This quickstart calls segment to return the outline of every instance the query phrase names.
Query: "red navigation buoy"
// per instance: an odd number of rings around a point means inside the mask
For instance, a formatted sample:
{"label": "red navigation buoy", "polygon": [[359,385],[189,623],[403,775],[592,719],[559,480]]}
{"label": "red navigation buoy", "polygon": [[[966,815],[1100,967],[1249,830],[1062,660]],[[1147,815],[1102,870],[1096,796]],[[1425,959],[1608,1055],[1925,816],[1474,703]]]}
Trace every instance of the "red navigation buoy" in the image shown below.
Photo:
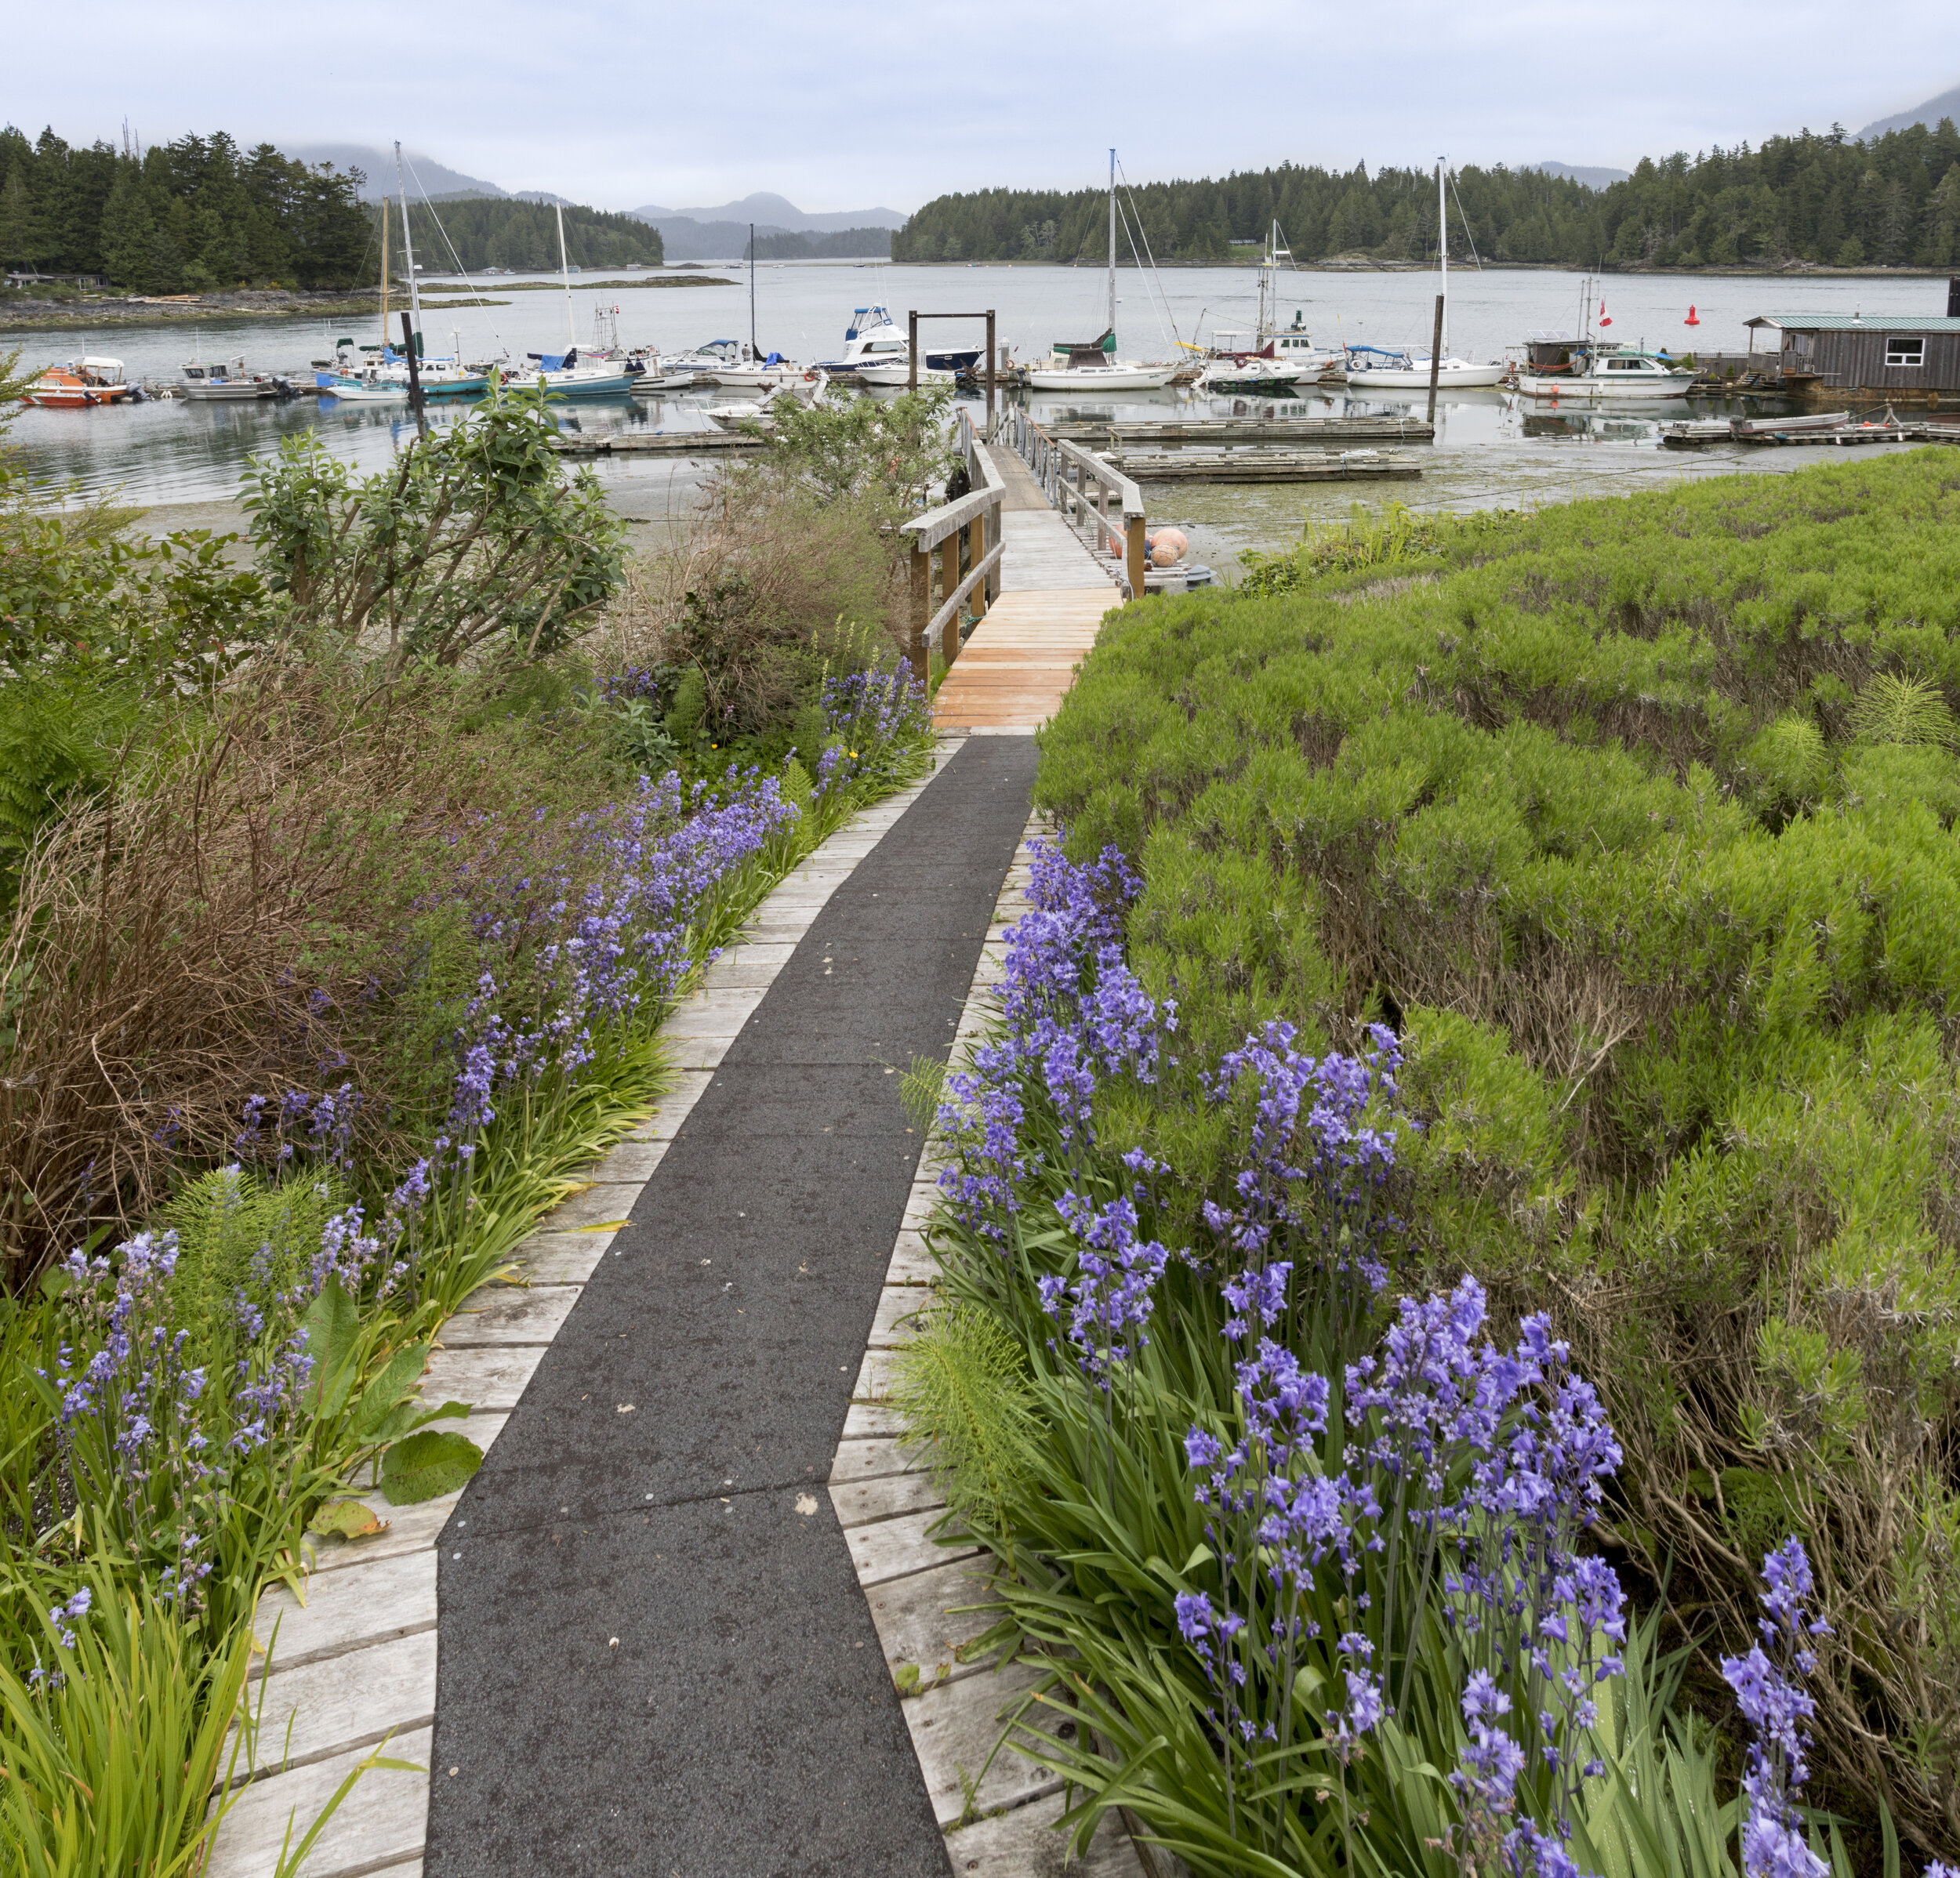
{"label": "red navigation buoy", "polygon": [[1698,318],[1696,307],[1692,303],[1683,324],[1691,327],[1697,326],[1701,323]]}

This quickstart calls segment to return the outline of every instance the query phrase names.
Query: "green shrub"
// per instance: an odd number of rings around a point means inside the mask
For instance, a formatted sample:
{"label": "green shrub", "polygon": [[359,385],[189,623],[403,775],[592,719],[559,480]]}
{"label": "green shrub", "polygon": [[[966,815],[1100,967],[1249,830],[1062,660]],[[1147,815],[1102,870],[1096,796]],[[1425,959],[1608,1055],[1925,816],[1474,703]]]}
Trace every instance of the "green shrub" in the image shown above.
{"label": "green shrub", "polygon": [[[1064,821],[1078,857],[1116,842],[1145,876],[1128,926],[1131,959],[1153,992],[1174,991],[1193,1062],[1271,1015],[1344,1046],[1357,1019],[1384,1014],[1403,1032],[1410,1096],[1429,1126],[1409,1156],[1417,1236],[1439,1277],[1470,1266],[1515,1310],[1550,1309],[1607,1392],[1628,1454],[1617,1538],[1650,1573],[1719,1612],[1726,1642],[1744,1642],[1755,1616],[1752,1548],[1781,1509],[1812,1545],[1835,1634],[1820,1697],[1820,1757],[1840,1801],[1889,1802],[1911,1837],[1950,1854],[1960,1836],[1960,1510],[1950,1465],[1960,1430],[1960,461],[1932,451],[1577,504],[1454,530],[1388,517],[1235,599],[1209,593],[1132,607],[1112,622],[1044,738],[1037,800]],[[1217,1176],[1218,1142],[1181,1116],[1198,1107],[1174,1071],[1127,1125],[1194,1187]],[[1421,563],[1424,582],[1369,580],[1375,567]],[[1735,1481],[1715,1517],[1708,1484]]]}

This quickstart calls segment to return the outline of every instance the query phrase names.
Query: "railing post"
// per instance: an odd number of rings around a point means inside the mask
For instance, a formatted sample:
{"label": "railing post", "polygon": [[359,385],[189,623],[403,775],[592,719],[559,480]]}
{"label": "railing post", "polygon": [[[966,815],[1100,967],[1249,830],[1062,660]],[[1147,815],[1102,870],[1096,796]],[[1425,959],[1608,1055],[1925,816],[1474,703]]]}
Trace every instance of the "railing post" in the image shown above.
{"label": "railing post", "polygon": [[[945,607],[956,591],[961,580],[960,546],[965,531],[956,528],[944,539],[942,547],[941,606]],[[956,607],[942,630],[940,650],[943,663],[949,666],[956,658],[958,648],[960,610]]]}
{"label": "railing post", "polygon": [[1126,518],[1127,569],[1133,598],[1140,599],[1145,596],[1147,559],[1145,549],[1145,522],[1144,516],[1138,515]]}
{"label": "railing post", "polygon": [[908,660],[915,677],[922,686],[929,680],[929,657],[925,633],[931,616],[931,553],[915,536],[912,560],[910,590],[912,617],[909,623]]}

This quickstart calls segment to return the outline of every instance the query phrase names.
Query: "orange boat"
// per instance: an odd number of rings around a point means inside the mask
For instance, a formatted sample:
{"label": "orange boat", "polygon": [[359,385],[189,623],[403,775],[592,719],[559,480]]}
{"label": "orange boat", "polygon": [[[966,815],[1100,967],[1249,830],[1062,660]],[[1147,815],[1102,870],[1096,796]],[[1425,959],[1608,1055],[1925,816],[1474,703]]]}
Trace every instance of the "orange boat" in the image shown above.
{"label": "orange boat", "polygon": [[81,360],[49,366],[22,393],[22,402],[45,408],[81,408],[130,399],[138,389],[125,380],[122,361],[103,357],[85,357]]}

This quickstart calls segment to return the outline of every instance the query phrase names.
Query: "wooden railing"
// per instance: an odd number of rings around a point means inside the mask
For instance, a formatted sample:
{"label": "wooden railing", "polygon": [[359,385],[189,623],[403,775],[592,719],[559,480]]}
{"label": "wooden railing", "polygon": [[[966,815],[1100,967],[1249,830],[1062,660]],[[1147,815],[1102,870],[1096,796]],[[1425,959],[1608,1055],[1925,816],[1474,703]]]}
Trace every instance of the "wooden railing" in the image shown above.
{"label": "wooden railing", "polygon": [[1007,413],[1008,433],[1018,452],[1028,464],[1051,506],[1076,526],[1092,525],[1097,548],[1112,547],[1120,553],[1125,569],[1126,597],[1139,597],[1145,592],[1145,509],[1138,486],[1092,453],[1050,433],[1018,406]]}
{"label": "wooden railing", "polygon": [[[908,660],[916,678],[925,683],[935,641],[945,665],[953,664],[960,651],[963,609],[978,596],[975,612],[980,615],[999,594],[1002,545],[1000,517],[1006,487],[983,449],[978,448],[968,415],[963,409],[959,414],[958,442],[973,486],[971,493],[906,522],[900,531],[911,538],[910,575],[911,618]],[[941,602],[935,612],[931,600],[935,552],[938,557]]]}

